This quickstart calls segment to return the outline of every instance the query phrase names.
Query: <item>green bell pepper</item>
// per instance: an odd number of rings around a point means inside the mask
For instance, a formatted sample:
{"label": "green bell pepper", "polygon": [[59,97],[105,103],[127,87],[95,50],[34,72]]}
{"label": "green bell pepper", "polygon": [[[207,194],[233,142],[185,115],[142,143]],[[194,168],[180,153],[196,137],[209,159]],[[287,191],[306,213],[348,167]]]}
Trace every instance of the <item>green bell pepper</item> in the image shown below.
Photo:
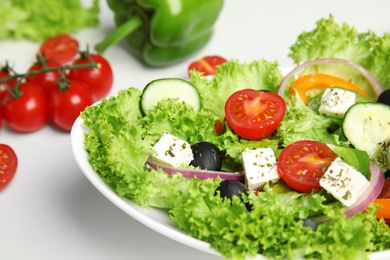
{"label": "green bell pepper", "polygon": [[146,64],[150,66],[158,67],[165,66],[178,62],[204,47],[209,41],[213,33],[213,26],[216,21],[223,6],[223,0],[132,0],[107,0],[110,9],[114,12],[117,29],[94,47],[99,53],[103,53],[108,47],[124,38],[127,42],[131,53]]}

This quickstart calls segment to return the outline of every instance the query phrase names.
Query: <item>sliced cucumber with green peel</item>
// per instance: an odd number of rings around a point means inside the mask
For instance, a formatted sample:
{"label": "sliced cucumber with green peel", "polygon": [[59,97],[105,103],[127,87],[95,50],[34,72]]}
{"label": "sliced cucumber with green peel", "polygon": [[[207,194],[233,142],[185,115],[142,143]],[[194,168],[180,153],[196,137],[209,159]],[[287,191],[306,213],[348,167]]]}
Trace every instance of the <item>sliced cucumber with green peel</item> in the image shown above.
{"label": "sliced cucumber with green peel", "polygon": [[192,84],[187,81],[183,79],[177,78],[163,78],[152,81],[148,84],[143,91],[140,102],[140,107],[143,114],[147,114],[148,111],[152,110],[156,106],[158,102],[164,99],[175,98],[180,102],[185,102],[193,106],[195,111],[199,111],[201,107],[200,95],[197,90]]}
{"label": "sliced cucumber with green peel", "polygon": [[368,102],[370,103],[357,103],[354,105],[346,112],[342,126],[343,131],[345,136],[355,148],[366,151],[372,160],[374,158],[381,142],[390,137],[390,106],[384,104]]}

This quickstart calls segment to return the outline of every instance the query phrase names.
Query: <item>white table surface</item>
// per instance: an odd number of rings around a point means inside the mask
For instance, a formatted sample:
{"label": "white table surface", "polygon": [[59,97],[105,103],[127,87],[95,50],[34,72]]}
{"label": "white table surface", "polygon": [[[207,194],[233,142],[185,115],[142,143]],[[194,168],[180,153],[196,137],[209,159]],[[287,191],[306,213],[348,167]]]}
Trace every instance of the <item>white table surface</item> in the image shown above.
{"label": "white table surface", "polygon": [[[60,132],[48,126],[36,132],[28,134],[18,134],[4,127],[0,132],[0,143],[5,143],[14,148],[19,160],[17,173],[10,185],[0,193],[0,259],[123,259],[221,259],[216,256],[207,254],[176,242],[142,225],[109,202],[85,177],[77,165],[71,150],[69,134]],[[262,58],[279,61],[281,67],[291,66],[292,62],[287,56],[290,46],[301,31],[314,29],[316,21],[332,13],[338,22],[346,22],[355,26],[360,31],[373,30],[379,34],[390,30],[390,0],[359,1],[353,0],[299,0],[295,1],[227,0],[215,28],[215,35],[207,46],[201,51],[182,63],[166,68],[152,69],[143,66],[128,53],[124,44],[115,45],[105,53],[105,57],[110,61],[114,72],[114,87],[109,95],[114,95],[121,89],[133,86],[142,88],[151,80],[163,77],[185,77],[189,62],[205,55],[216,54],[245,61]],[[26,70],[34,59],[38,45],[32,42],[7,40],[2,39],[0,43],[0,60],[10,60],[19,72]],[[97,28],[83,29],[74,35],[84,48],[87,44],[93,45],[114,27],[113,17],[105,2],[101,1],[101,23]]]}

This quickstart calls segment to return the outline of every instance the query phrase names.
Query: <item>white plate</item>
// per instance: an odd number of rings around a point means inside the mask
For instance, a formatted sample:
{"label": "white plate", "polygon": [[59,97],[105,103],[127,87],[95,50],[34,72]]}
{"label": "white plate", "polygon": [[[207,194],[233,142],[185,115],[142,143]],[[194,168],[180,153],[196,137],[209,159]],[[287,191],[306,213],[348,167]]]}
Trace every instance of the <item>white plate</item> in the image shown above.
{"label": "white plate", "polygon": [[[74,156],[79,166],[84,174],[93,185],[108,199],[115,205],[132,217],[141,223],[159,233],[178,242],[199,250],[216,255],[220,255],[217,251],[211,248],[209,244],[205,242],[189,236],[178,229],[175,226],[170,220],[168,214],[162,210],[154,208],[143,208],[129,200],[118,196],[110,187],[106,185],[100,177],[92,168],[88,161],[88,156],[84,146],[84,134],[89,130],[83,125],[83,121],[79,116],[74,124],[71,133],[71,143]],[[378,252],[371,255],[369,259],[376,260],[386,260],[390,259],[390,250]],[[252,259],[268,259],[258,254],[257,257]]]}

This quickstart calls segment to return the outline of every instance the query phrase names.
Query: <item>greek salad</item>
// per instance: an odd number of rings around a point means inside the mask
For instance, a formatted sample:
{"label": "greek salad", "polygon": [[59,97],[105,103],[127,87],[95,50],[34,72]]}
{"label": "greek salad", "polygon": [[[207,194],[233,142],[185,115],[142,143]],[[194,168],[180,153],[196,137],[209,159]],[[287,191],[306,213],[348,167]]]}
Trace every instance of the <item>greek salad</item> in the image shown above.
{"label": "greek salad", "polygon": [[389,183],[386,175],[390,169],[390,105],[382,100],[388,100],[390,85],[390,58],[390,35],[379,36],[372,32],[358,33],[352,26],[337,24],[332,15],[318,21],[315,30],[301,34],[291,48],[290,56],[298,66],[285,75],[277,62],[261,59],[248,63],[232,60],[220,63],[213,77],[205,76],[201,71],[191,70],[189,80],[172,78],[154,80],[142,90],[134,87],[122,90],[118,94],[84,110],[80,116],[89,130],[84,139],[90,165],[119,196],[128,198],[143,207],[157,207],[165,210],[174,224],[189,235],[207,242],[227,259],[242,259],[260,254],[273,259],[368,259],[370,253],[390,249],[390,229],[386,222],[389,217],[388,193],[384,195]]}

